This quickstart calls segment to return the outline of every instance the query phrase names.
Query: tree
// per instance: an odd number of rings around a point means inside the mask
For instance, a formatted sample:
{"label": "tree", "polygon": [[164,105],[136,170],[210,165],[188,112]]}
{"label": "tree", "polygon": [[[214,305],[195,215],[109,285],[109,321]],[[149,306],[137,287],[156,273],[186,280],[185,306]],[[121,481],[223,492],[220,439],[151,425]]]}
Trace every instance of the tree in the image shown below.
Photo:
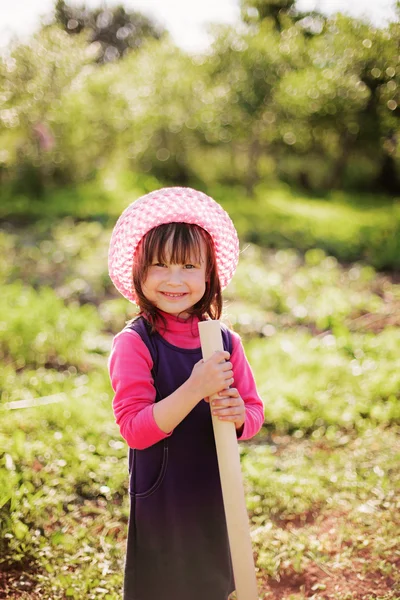
{"label": "tree", "polygon": [[83,5],[79,7],[69,5],[63,0],[57,0],[55,8],[55,21],[68,33],[73,35],[79,33],[83,30],[87,30],[89,43],[97,42],[102,47],[98,57],[98,62],[109,62],[120,58],[130,51],[140,48],[145,40],[150,38],[161,39],[166,33],[164,29],[147,17],[136,11],[127,12],[122,5],[103,9],[89,9]]}
{"label": "tree", "polygon": [[93,59],[93,48],[88,47],[82,36],[70,37],[57,26],[43,28],[26,44],[18,45],[0,59],[0,86],[4,93],[0,122],[0,145],[6,148],[3,160],[10,177],[14,177],[18,190],[23,192],[25,188],[40,194],[45,185],[53,178],[55,171],[60,169],[60,150],[58,141],[55,139],[54,120],[62,104],[63,96]]}
{"label": "tree", "polygon": [[291,182],[297,181],[309,187],[328,188],[348,185],[378,187],[390,193],[399,193],[399,141],[398,132],[399,100],[399,57],[398,53],[399,25],[394,23],[385,29],[376,28],[359,20],[338,16],[318,23],[319,17],[313,14],[297,20],[290,17],[280,31],[268,16],[247,30],[220,33],[214,45],[214,51],[209,60],[210,84],[216,98],[208,139],[229,139],[232,152],[239,146],[247,149],[245,177],[248,190],[252,188],[260,174],[259,167],[264,158],[275,163],[278,174]]}
{"label": "tree", "polygon": [[305,36],[311,36],[318,35],[322,32],[327,18],[318,10],[306,11],[306,12],[299,10],[296,6],[296,0],[241,0],[241,14],[243,21],[249,25],[254,26],[264,21],[268,21],[272,22],[276,30],[281,32],[289,28],[295,23],[299,23]]}
{"label": "tree", "polygon": [[271,19],[276,27],[279,31],[282,29],[282,20],[285,16],[290,14],[293,10],[296,0],[241,0],[241,12],[243,20],[247,23],[257,21],[262,21],[266,19]]}

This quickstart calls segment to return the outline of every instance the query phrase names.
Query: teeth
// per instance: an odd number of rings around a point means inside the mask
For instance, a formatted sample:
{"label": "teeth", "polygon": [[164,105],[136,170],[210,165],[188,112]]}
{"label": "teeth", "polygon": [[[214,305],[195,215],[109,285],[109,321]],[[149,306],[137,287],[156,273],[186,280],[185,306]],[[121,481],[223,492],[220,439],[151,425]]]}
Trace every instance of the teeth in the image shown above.
{"label": "teeth", "polygon": [[163,292],[164,295],[171,297],[182,297],[184,294],[183,293],[179,294],[174,294]]}

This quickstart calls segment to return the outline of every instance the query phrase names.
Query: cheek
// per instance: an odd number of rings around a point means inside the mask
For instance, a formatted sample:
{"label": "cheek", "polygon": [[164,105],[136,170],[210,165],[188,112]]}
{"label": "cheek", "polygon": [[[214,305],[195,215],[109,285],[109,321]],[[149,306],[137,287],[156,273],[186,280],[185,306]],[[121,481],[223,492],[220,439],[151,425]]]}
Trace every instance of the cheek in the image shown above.
{"label": "cheek", "polygon": [[157,283],[160,278],[160,274],[156,272],[151,272],[153,273],[148,273],[143,283],[143,287],[151,287],[157,284]]}
{"label": "cheek", "polygon": [[206,279],[205,273],[200,276],[199,277],[197,281],[197,286],[199,290],[202,289],[204,294],[204,292],[205,292],[207,280]]}
{"label": "cheek", "polygon": [[148,275],[142,284],[142,290],[145,295],[154,288],[156,284],[154,280],[154,277],[149,277]]}

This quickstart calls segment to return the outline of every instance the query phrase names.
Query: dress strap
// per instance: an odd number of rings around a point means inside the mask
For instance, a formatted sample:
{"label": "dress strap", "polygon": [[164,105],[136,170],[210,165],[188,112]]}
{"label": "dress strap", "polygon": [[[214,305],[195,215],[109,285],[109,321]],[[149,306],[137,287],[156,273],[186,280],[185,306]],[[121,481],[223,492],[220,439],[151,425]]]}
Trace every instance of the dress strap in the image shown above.
{"label": "dress strap", "polygon": [[125,329],[130,329],[134,331],[139,335],[149,351],[153,362],[152,375],[154,380],[154,376],[157,371],[158,363],[158,353],[157,346],[152,335],[151,335],[149,322],[142,316],[138,316],[128,323]]}
{"label": "dress strap", "polygon": [[223,323],[221,323],[221,330],[223,341],[223,345],[225,350],[232,354],[233,343],[232,340],[232,336],[231,332],[227,326]]}
{"label": "dress strap", "polygon": [[[155,342],[155,337],[151,334],[149,322],[142,316],[138,316],[127,325],[125,329],[131,329],[139,335],[149,351],[153,362],[153,367],[152,371],[153,379],[158,367],[158,352],[157,345]],[[223,346],[225,350],[232,354],[233,343],[231,331],[229,329],[225,324],[220,322],[223,341]]]}

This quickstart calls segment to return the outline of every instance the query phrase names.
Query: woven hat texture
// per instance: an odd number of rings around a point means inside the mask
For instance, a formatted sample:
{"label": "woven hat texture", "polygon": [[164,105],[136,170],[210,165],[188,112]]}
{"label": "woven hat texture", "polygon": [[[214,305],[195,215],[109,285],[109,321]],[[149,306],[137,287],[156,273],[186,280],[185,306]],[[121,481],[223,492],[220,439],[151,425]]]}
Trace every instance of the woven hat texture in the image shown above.
{"label": "woven hat texture", "polygon": [[139,242],[146,233],[158,225],[175,222],[197,224],[206,230],[211,236],[215,245],[216,260],[221,287],[225,288],[231,280],[237,265],[239,253],[239,243],[237,233],[231,219],[223,208],[210,197],[203,193],[190,188],[178,187],[170,187],[154,191],[141,197],[126,208],[119,218],[114,228],[110,242],[108,263],[110,277],[118,291],[131,302],[136,303],[136,297],[132,281],[132,273],[134,257]]}

